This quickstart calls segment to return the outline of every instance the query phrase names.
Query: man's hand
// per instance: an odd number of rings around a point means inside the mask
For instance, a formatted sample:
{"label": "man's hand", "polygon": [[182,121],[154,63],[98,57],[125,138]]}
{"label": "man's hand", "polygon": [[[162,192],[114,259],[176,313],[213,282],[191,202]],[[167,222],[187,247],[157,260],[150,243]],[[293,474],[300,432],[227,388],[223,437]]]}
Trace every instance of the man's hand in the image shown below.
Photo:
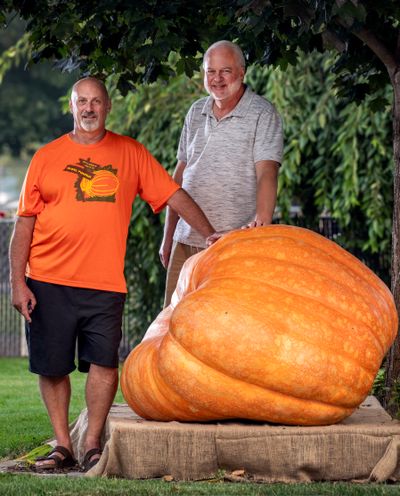
{"label": "man's hand", "polygon": [[257,227],[266,226],[271,224],[271,221],[268,219],[263,219],[256,215],[256,218],[251,222],[243,226],[242,225],[242,229],[252,228]]}
{"label": "man's hand", "polygon": [[172,239],[170,240],[166,239],[166,237],[164,237],[161,244],[159,252],[160,259],[162,264],[165,269],[167,269],[169,262],[170,257],[172,248]]}
{"label": "man's hand", "polygon": [[207,247],[213,244],[214,243],[224,235],[231,231],[218,231],[220,232],[215,232],[211,235],[206,238],[206,245]]}
{"label": "man's hand", "polygon": [[25,282],[21,283],[12,285],[11,300],[12,304],[24,317],[31,324],[31,319],[30,315],[34,309],[36,305],[36,299],[33,293],[28,287]]}

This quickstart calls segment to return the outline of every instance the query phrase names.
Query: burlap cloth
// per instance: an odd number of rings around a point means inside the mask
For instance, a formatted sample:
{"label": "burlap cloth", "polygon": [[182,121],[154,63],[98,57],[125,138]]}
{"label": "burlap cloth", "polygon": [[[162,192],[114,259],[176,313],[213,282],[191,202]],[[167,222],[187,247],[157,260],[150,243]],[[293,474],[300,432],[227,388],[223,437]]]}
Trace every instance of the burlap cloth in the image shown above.
{"label": "burlap cloth", "polygon": [[[349,480],[374,481],[398,480],[400,475],[399,457],[400,439],[400,422],[391,419],[374,397],[370,396],[353,415],[336,425],[320,427],[301,427],[237,421],[205,423],[160,422],[143,420],[126,405],[114,404],[108,418],[104,435],[104,451],[99,463],[88,472],[87,476],[115,476],[133,479],[142,479],[172,476],[174,480],[198,480],[212,478],[220,470],[232,471],[243,470],[253,480],[292,482]],[[87,423],[87,413],[85,409],[71,428],[75,453],[82,459],[83,445]]]}

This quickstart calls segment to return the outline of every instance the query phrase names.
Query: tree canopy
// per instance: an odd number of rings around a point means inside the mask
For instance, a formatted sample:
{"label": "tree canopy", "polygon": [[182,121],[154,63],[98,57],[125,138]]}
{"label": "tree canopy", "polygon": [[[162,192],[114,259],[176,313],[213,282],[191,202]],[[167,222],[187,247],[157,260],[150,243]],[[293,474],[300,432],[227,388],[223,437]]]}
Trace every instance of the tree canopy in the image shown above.
{"label": "tree canopy", "polygon": [[[118,74],[117,86],[124,94],[136,84],[155,81],[158,77],[166,79],[183,71],[190,77],[199,64],[198,54],[203,52],[211,42],[221,39],[237,39],[244,50],[249,63],[257,62],[285,67],[297,59],[297,49],[322,51],[334,47],[342,54],[331,69],[336,74],[343,91],[358,99],[382,86],[388,77],[387,70],[393,78],[398,62],[400,5],[397,0],[388,0],[378,3],[373,0],[230,0],[215,2],[209,0],[173,1],[147,0],[133,3],[122,0],[101,0],[94,2],[38,0],[34,2],[19,0],[4,0],[0,21],[6,22],[5,12],[14,10],[28,21],[28,28],[34,49],[33,60],[54,59],[60,68],[68,71],[79,68],[81,72],[107,76],[111,74]],[[170,63],[170,52],[178,52],[178,63]]]}

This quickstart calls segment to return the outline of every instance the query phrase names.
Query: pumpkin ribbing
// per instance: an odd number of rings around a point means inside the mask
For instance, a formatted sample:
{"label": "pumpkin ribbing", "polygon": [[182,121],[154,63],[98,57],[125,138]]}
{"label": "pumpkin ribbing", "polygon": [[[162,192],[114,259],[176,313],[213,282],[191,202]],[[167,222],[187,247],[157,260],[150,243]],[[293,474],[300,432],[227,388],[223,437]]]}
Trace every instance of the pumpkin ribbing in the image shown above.
{"label": "pumpkin ribbing", "polygon": [[130,406],[144,417],[162,420],[204,420],[230,418],[246,418],[291,424],[314,425],[334,423],[349,415],[364,399],[369,392],[382,360],[397,331],[397,315],[391,294],[383,282],[357,259],[334,243],[309,230],[281,225],[233,232],[225,236],[210,248],[192,258],[185,264],[171,306],[160,314],[150,328],[154,335],[139,345],[126,360],[121,379],[123,393]]}

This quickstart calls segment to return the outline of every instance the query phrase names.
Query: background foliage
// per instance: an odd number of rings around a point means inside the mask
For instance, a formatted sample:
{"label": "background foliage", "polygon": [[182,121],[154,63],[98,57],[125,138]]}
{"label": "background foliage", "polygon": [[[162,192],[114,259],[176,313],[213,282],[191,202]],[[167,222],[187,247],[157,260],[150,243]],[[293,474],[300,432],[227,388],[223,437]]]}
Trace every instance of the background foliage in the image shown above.
{"label": "background foliage", "polygon": [[[347,87],[355,90],[346,94],[336,88],[337,79],[333,71],[345,66],[342,54],[312,52],[307,55],[298,50],[279,54],[267,45],[263,60],[277,63],[278,69],[263,65],[249,67],[247,80],[252,88],[272,101],[283,116],[285,125],[285,157],[279,180],[278,206],[284,222],[294,222],[289,212],[293,205],[300,205],[303,216],[302,224],[318,230],[319,215],[330,213],[340,224],[339,242],[359,256],[378,257],[382,252],[389,259],[393,179],[392,166],[390,107],[392,96],[389,86],[369,85],[370,96],[360,103],[353,100],[365,86],[365,75],[355,72]],[[99,12],[79,11],[79,15],[97,22],[82,49],[82,56],[65,58],[59,65],[71,69],[75,64],[101,73],[118,72],[106,80],[114,103],[108,124],[109,129],[134,136],[146,146],[171,173],[174,167],[176,150],[185,114],[193,101],[204,95],[200,73],[196,71],[202,62],[196,51],[203,46],[196,40],[179,55],[170,52],[175,27],[167,22],[167,10],[163,11],[154,28],[157,33],[151,44],[146,44],[136,55],[136,80],[150,81],[161,75],[159,82],[138,86],[135,91],[127,91],[134,85],[127,82],[129,74],[118,66],[128,53],[118,49],[120,60],[113,61],[111,55],[117,49],[111,45],[102,51],[97,46],[92,63],[84,54],[95,46],[90,39],[105,19],[101,10],[106,2],[100,2]],[[56,91],[65,92],[76,76],[69,79],[41,64],[28,71],[22,69],[31,49],[26,36],[22,36],[21,22],[13,20],[20,41],[11,49],[6,50],[0,60],[0,73],[5,74],[0,98],[6,98],[0,112],[7,112],[8,120],[4,118],[3,140],[16,154],[36,141],[45,142],[71,129],[71,118],[65,115],[65,127],[54,125],[59,114]],[[130,290],[130,329],[137,340],[161,308],[165,273],[158,259],[158,249],[161,240],[163,216],[154,216],[148,206],[137,200],[135,204],[128,243],[126,273]],[[67,36],[65,29],[73,21],[78,21],[78,7],[72,2],[68,6],[56,1],[58,15],[63,16],[57,26],[40,27],[77,43],[81,34],[79,29]],[[254,6],[243,10],[243,15],[256,31],[266,29],[267,23],[254,17]],[[158,2],[149,2],[143,34],[155,20],[154,14],[159,7]],[[165,52],[166,59],[160,67],[150,64],[146,75],[143,64],[150,55],[159,57]],[[113,10],[119,23],[132,23],[134,19],[121,17],[115,4]],[[262,59],[261,54],[249,48],[249,56]],[[247,24],[241,23],[242,35],[248,36]],[[52,50],[60,50],[58,41],[54,41]],[[389,283],[389,273],[379,274]],[[31,26],[39,26],[36,19],[30,19]],[[168,46],[161,45],[167,37],[171,38]],[[199,35],[205,36],[201,27],[196,27]],[[29,85],[29,97],[22,89]],[[37,2],[39,10],[47,2]],[[181,12],[178,3],[171,6]],[[220,17],[221,26],[227,20]],[[36,88],[41,90],[41,95],[35,93]],[[183,72],[193,75],[189,79]],[[181,47],[188,41],[182,39]]]}
{"label": "background foliage", "polygon": [[[139,87],[137,91],[128,93],[124,98],[117,88],[116,78],[110,78],[108,84],[113,103],[113,108],[108,121],[108,127],[114,131],[132,136],[146,146],[172,175],[176,160],[176,151],[185,115],[192,102],[203,94],[201,76],[197,72],[191,80],[184,75],[171,79],[168,84],[161,82]],[[155,216],[148,205],[138,198],[135,202],[128,240],[125,272],[129,289],[128,302],[129,313],[127,326],[135,343],[139,340],[162,307],[165,279],[165,270],[160,263],[158,252],[162,238],[164,215]]]}
{"label": "background foliage", "polygon": [[0,98],[0,153],[9,153],[14,156],[18,156],[24,151],[31,153],[42,143],[49,141],[70,129],[71,119],[67,116],[60,114],[60,106],[57,99],[63,96],[76,77],[72,74],[62,74],[52,68],[52,64],[48,62],[33,66],[30,70],[24,70],[32,50],[25,31],[25,23],[16,17],[10,25],[8,29],[0,32],[0,81],[1,85]]}
{"label": "background foliage", "polygon": [[[278,203],[286,220],[290,204],[300,203],[308,227],[317,226],[319,215],[328,213],[336,219],[340,225],[341,237],[337,240],[348,249],[373,253],[390,250],[390,241],[393,186],[391,136],[391,91],[389,85],[377,91],[361,103],[357,103],[348,98],[337,98],[337,90],[331,68],[337,61],[337,56],[329,52],[323,55],[315,52],[307,55],[301,54],[297,66],[289,66],[284,70],[265,67],[252,67],[248,75],[248,80],[255,91],[272,100],[281,112],[285,125],[285,157],[280,176]],[[371,101],[380,102],[379,113],[371,105]]]}
{"label": "background foliage", "polygon": [[[285,71],[268,67],[253,66],[248,69],[246,80],[253,89],[273,102],[283,116],[285,128],[285,155],[279,178],[278,206],[284,222],[294,223],[299,221],[290,217],[290,210],[293,205],[299,205],[304,215],[300,222],[308,227],[318,230],[321,215],[331,214],[338,221],[340,229],[339,243],[370,262],[384,254],[387,270],[389,266],[392,196],[393,185],[390,112],[390,87],[380,90],[361,104],[338,98],[330,68],[337,61],[333,54],[312,53],[308,55],[301,54],[297,66],[288,66]],[[185,114],[193,101],[204,95],[200,73],[196,72],[191,79],[183,75],[172,78],[168,84],[160,82],[142,86],[124,97],[117,91],[115,80],[110,77],[109,84],[114,103],[108,126],[118,132],[129,134],[145,144],[164,166],[171,172],[175,166],[177,146]],[[162,218],[153,215],[147,206],[137,199],[128,245],[126,272],[129,283],[132,312],[129,326],[138,341],[161,308],[165,273],[157,257],[162,235]],[[381,102],[380,112],[374,112],[370,104],[371,99]],[[380,274],[389,284],[389,271]]]}
{"label": "background foliage", "polygon": [[[322,52],[334,47],[339,56],[331,68],[340,96],[361,103],[368,94],[377,96],[370,101],[371,108],[382,109],[385,105],[385,86],[390,82],[393,93],[393,135],[394,169],[391,287],[397,309],[400,311],[400,2],[396,0],[377,1],[372,0],[222,0],[218,2],[207,0],[180,1],[145,0],[133,3],[122,0],[70,1],[40,0],[31,3],[24,0],[3,0],[0,4],[0,24],[6,23],[8,13],[15,10],[27,21],[33,48],[32,61],[54,59],[62,70],[79,69],[81,73],[106,77],[113,74],[118,88],[124,96],[138,84],[170,78],[183,73],[192,76],[198,54],[217,39],[230,39],[238,41],[250,63],[270,64],[283,69],[295,64],[300,50],[305,53]],[[343,176],[352,188],[347,197],[347,208],[363,207],[359,195],[363,181],[354,180],[360,163],[353,162],[341,170],[335,166],[335,173]],[[390,350],[386,368],[388,392],[385,404],[390,403],[390,394],[400,376],[400,333]],[[354,135],[346,145],[349,154],[354,156],[358,137]],[[380,225],[372,222],[369,226],[359,226],[372,235],[380,229]],[[371,198],[379,204],[381,188],[374,183]],[[171,52],[177,52],[177,62],[170,63]],[[342,152],[331,148],[332,157]],[[336,205],[333,199],[333,208],[339,209],[341,200]],[[357,159],[364,160],[361,154]],[[356,119],[353,126],[360,122]]]}

